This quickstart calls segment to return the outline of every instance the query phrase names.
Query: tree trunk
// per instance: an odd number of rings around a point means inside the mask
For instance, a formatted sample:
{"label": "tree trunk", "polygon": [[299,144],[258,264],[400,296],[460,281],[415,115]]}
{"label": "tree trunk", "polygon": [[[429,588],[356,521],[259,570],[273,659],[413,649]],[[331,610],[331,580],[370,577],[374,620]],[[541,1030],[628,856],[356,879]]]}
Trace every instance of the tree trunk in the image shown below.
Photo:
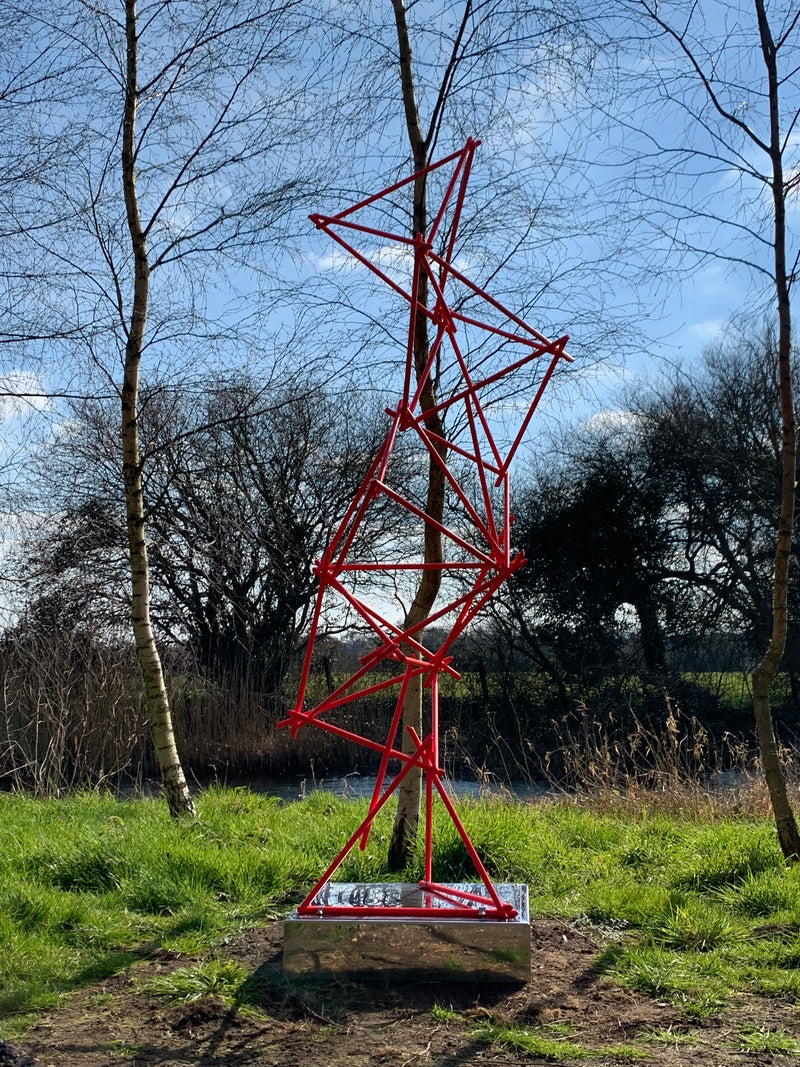
{"label": "tree trunk", "polygon": [[[402,95],[407,129],[412,149],[415,170],[420,171],[428,165],[427,146],[421,130],[413,80],[412,56],[403,0],[392,0],[397,27]],[[417,832],[420,813],[422,778],[420,769],[415,768],[405,778],[398,791],[398,805],[388,856],[388,864],[391,870],[401,870],[408,861]],[[423,690],[421,677],[411,679],[404,701],[402,723],[402,751],[410,753],[416,749],[408,728],[413,728],[419,737],[423,736]],[[415,597],[404,623],[406,630],[428,617],[440,587],[441,571],[424,569]],[[426,514],[441,523],[444,513],[445,481],[443,472],[431,456],[429,463]],[[424,314],[418,313],[415,325],[414,356],[416,374],[419,379],[426,365],[429,352],[428,320]],[[415,235],[425,236],[427,229],[426,177],[422,176],[414,184],[412,230]],[[439,563],[443,561],[442,533],[426,524],[424,539],[424,563]],[[430,376],[420,398],[421,410],[431,410],[435,403],[435,378]],[[420,271],[417,294],[420,307],[428,307],[428,278]],[[437,413],[426,418],[426,427],[435,434],[443,437],[443,427]],[[439,454],[444,458],[445,450],[442,446]],[[416,635],[421,641],[423,633]]]}
{"label": "tree trunk", "polygon": [[640,626],[640,640],[647,679],[656,683],[661,681],[666,672],[666,648],[657,609],[649,588],[643,587],[634,598],[634,605]]}
{"label": "tree trunk", "polygon": [[142,484],[142,469],[138,435],[138,395],[140,366],[144,342],[149,293],[150,270],[146,240],[137,197],[135,170],[135,129],[138,89],[136,0],[125,0],[126,50],[126,80],[123,124],[122,173],[125,203],[134,261],[134,294],[126,344],[122,390],[122,453],[132,591],[131,614],[138,659],[142,674],[153,739],[164,791],[172,816],[195,813],[175,743],[172,719],[160,660],[150,620],[150,590]]}
{"label": "tree trunk", "polygon": [[753,673],[753,702],[760,755],[775,817],[780,847],[786,859],[793,862],[800,860],[800,836],[788,795],[774,734],[769,693],[785,649],[788,627],[788,580],[795,502],[796,456],[796,429],[791,368],[791,319],[785,245],[785,190],[783,173],[779,107],[779,87],[776,47],[772,38],[763,0],[755,0],[762,53],[768,75],[770,115],[770,135],[769,150],[772,167],[772,186],[774,209],[774,241],[775,279],[778,313],[778,374],[781,420],[781,498],[773,577],[772,632],[766,653]]}

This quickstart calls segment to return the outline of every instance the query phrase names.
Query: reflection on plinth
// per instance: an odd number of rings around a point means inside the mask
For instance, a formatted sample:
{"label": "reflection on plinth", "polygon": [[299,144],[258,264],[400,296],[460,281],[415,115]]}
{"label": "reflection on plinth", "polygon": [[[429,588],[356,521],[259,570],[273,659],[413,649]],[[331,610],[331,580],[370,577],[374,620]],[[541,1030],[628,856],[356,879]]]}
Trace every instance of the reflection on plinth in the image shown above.
{"label": "reflection on plinth", "polygon": [[[445,894],[439,896],[416,884],[384,883],[371,884],[329,883],[318,896],[317,914],[290,915],[284,923],[284,974],[295,979],[345,976],[358,977],[408,978],[427,981],[500,982],[527,982],[531,970],[530,925],[527,885],[495,883],[496,892],[513,918],[498,922],[475,913],[465,918],[452,918],[452,907]],[[482,894],[483,885],[458,883],[440,887],[451,891],[455,897]]]}

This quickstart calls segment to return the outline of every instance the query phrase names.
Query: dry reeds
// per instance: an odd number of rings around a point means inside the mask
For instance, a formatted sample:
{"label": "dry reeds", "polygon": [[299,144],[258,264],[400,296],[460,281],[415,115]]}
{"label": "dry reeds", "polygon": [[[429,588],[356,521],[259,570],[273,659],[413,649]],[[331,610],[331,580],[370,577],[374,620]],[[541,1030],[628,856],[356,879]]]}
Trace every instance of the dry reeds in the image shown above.
{"label": "dry reeds", "polygon": [[[656,807],[669,810],[702,813],[707,816],[737,812],[765,816],[771,812],[769,798],[756,753],[748,742],[727,732],[716,742],[694,715],[685,715],[665,690],[663,696],[665,713],[660,723],[647,723],[628,708],[624,718],[612,712],[594,715],[582,701],[573,716],[552,725],[559,743],[542,757],[542,770],[552,789],[574,797],[596,809]],[[793,750],[785,749],[782,755],[796,803],[800,798],[800,786]]]}

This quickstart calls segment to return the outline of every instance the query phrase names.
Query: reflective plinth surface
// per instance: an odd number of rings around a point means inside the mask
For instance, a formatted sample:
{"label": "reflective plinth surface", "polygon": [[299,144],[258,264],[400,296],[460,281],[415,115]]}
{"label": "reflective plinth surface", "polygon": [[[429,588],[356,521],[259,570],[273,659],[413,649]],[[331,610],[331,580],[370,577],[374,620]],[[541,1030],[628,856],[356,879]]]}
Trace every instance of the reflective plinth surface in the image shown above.
{"label": "reflective plinth surface", "polygon": [[[355,906],[360,908],[413,907],[430,906],[430,918],[363,917],[346,918],[291,914],[284,922],[284,973],[292,979],[344,975],[369,978],[413,978],[423,980],[527,982],[530,971],[530,924],[527,885],[499,883],[495,887],[502,902],[512,904],[518,915],[513,919],[502,921],[479,918],[448,918],[442,913],[448,902],[431,897],[416,885],[390,883],[376,884],[332,883],[325,887],[316,902],[322,905]],[[486,893],[483,885],[459,883],[453,888],[471,893]]]}

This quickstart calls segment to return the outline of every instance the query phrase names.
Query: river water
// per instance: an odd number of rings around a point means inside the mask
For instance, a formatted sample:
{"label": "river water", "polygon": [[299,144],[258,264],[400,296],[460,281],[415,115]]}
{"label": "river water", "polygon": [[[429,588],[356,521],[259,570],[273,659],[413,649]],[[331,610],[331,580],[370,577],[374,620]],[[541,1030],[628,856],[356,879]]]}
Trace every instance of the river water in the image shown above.
{"label": "river water", "polygon": [[[246,787],[255,792],[277,797],[284,801],[302,800],[312,793],[323,790],[338,796],[351,798],[372,797],[377,778],[352,773],[347,775],[316,779],[308,777],[294,776],[287,778],[248,777],[244,776],[230,777],[221,783],[229,787]],[[498,781],[481,782],[465,779],[446,779],[445,784],[450,794],[458,798],[507,797],[522,800],[528,800],[549,795],[550,789],[546,783],[532,783],[521,781],[502,783]],[[387,777],[386,786],[392,780]]]}
{"label": "river water", "polygon": [[[346,775],[317,778],[297,775],[279,778],[261,776],[231,775],[223,779],[189,782],[192,792],[217,784],[230,788],[244,787],[257,793],[276,797],[285,802],[301,801],[313,793],[323,791],[345,798],[372,798],[376,777],[351,773]],[[450,795],[459,798],[505,797],[523,801],[553,795],[548,783],[533,783],[522,781],[501,782],[496,780],[485,782],[466,779],[445,779],[445,785]],[[161,787],[158,779],[147,779],[134,784],[121,784],[116,791],[123,797],[150,797],[159,795]],[[384,786],[390,784],[391,779],[388,775]]]}
{"label": "river water", "polygon": [[[297,775],[282,777],[231,775],[224,778],[191,781],[190,786],[192,793],[217,784],[230,788],[247,788],[257,793],[275,797],[284,802],[301,801],[316,792],[325,791],[344,798],[372,798],[376,777],[354,773],[319,778]],[[495,779],[480,781],[463,779],[445,779],[445,785],[450,795],[456,798],[502,798],[527,801],[549,797],[563,797],[565,792],[554,789],[547,782],[527,782],[519,779],[506,782]],[[697,781],[698,788],[711,794],[724,794],[748,787],[753,781],[753,776],[737,771],[707,773]],[[135,783],[121,784],[115,791],[119,796],[128,798],[159,796],[161,788],[159,779],[148,779]],[[385,786],[391,783],[391,777],[387,776]]]}

